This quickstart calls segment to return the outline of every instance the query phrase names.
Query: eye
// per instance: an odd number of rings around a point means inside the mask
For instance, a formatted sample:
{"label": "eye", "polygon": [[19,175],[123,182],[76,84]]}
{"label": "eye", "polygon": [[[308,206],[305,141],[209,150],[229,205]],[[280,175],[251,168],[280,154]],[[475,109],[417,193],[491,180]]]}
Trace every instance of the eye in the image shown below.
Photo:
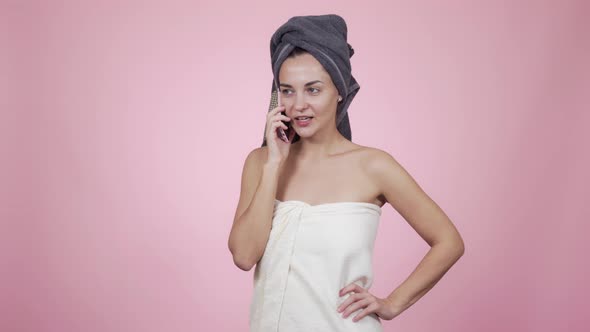
{"label": "eye", "polygon": [[288,94],[289,91],[292,91],[288,89],[284,89],[280,91],[283,93],[281,94]]}
{"label": "eye", "polygon": [[312,87],[308,90],[310,90],[310,92],[314,93],[318,93],[320,90],[316,88]]}

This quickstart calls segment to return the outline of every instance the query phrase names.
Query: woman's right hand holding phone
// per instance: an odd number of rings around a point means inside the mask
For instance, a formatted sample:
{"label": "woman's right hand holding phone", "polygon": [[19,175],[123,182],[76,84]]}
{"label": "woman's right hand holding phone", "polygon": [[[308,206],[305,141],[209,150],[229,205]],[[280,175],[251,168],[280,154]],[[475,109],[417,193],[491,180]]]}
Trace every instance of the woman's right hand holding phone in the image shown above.
{"label": "woman's right hand holding phone", "polygon": [[[295,135],[295,131],[292,129],[287,132],[288,126],[282,121],[291,121],[291,119],[281,113],[285,110],[285,106],[278,106],[267,113],[267,126],[266,124],[267,132],[265,133],[268,150],[268,162],[276,162],[282,165],[288,156],[292,140]],[[280,136],[279,138],[278,128],[282,128],[288,136],[288,142],[285,142]]]}

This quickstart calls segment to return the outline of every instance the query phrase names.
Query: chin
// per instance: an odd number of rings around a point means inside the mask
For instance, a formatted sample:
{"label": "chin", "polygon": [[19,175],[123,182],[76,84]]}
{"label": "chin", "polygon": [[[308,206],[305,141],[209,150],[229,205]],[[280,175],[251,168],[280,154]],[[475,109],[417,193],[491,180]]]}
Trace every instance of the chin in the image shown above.
{"label": "chin", "polygon": [[305,138],[313,136],[313,135],[315,132],[316,131],[304,130],[295,130],[296,134],[301,138]]}

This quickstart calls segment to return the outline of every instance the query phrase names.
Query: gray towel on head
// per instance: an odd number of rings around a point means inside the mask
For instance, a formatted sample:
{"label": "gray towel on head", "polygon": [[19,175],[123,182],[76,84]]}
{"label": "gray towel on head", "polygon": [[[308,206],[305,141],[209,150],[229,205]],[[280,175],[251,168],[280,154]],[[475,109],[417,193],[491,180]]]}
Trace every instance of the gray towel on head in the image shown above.
{"label": "gray towel on head", "polygon": [[[299,47],[307,51],[318,60],[329,74],[340,95],[343,99],[338,103],[336,117],[337,128],[344,137],[351,141],[351,132],[347,109],[360,87],[351,73],[350,59],[355,52],[347,40],[347,26],[343,18],[334,14],[323,15],[297,16],[291,18],[272,35],[270,44],[271,62],[273,74],[273,81],[269,111],[277,106],[276,95],[279,85],[278,72],[283,62],[295,47]],[[266,138],[264,134],[262,146],[266,146]]]}

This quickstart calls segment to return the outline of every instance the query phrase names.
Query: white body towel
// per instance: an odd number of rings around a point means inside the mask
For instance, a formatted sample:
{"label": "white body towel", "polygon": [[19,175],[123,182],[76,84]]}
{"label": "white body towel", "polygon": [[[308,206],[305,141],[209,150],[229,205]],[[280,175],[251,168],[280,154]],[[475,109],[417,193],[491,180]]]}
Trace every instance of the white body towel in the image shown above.
{"label": "white body towel", "polygon": [[254,276],[254,292],[250,308],[250,332],[275,332],[354,331],[373,332],[382,331],[381,319],[374,313],[366,316],[356,323],[351,319],[363,309],[359,309],[345,318],[336,309],[352,293],[339,297],[339,290],[353,282],[368,290],[372,284],[372,254],[382,208],[377,205],[365,202],[341,202],[310,205],[301,201],[291,200],[282,202],[275,199],[275,205],[270,236],[263,256],[256,266]]}

